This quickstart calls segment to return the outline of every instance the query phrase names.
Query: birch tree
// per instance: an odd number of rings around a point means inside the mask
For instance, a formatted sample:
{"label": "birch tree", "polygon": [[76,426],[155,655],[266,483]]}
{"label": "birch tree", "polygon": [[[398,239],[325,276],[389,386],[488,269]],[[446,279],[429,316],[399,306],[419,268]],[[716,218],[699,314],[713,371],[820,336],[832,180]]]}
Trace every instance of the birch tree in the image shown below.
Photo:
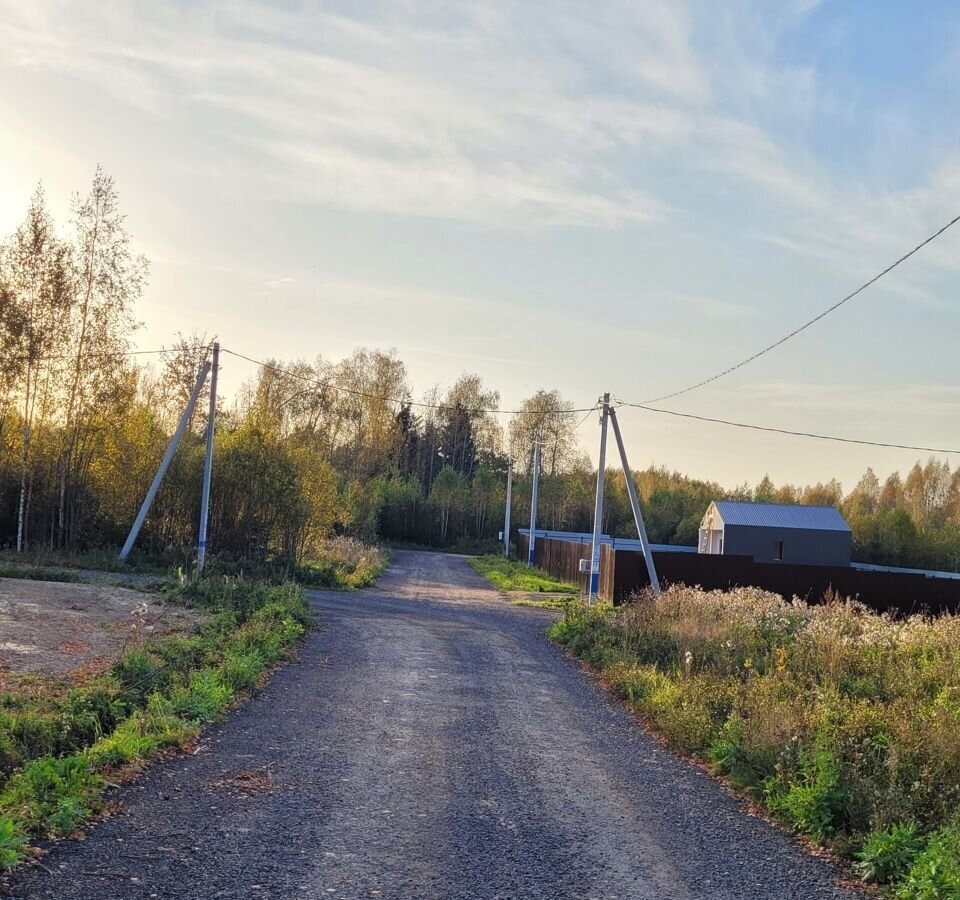
{"label": "birch tree", "polygon": [[70,482],[86,467],[77,452],[97,410],[114,394],[114,387],[126,365],[124,355],[136,326],[132,311],[144,288],[148,267],[146,258],[133,252],[113,179],[97,166],[89,193],[84,198],[77,194],[73,199],[74,242],[71,317],[71,357],[67,380],[59,464],[58,539],[62,547],[66,542],[66,511]]}
{"label": "birch tree", "polygon": [[71,297],[72,264],[69,246],[56,237],[42,186],[38,186],[31,200],[25,221],[16,231],[3,256],[5,304],[8,308],[6,319],[16,321],[16,331],[7,335],[7,341],[16,359],[17,391],[20,402],[22,437],[16,547],[19,553],[26,549],[28,520],[33,482],[32,447],[35,431],[43,426],[51,412],[54,400],[56,362],[61,360],[56,354],[65,345],[68,332]]}

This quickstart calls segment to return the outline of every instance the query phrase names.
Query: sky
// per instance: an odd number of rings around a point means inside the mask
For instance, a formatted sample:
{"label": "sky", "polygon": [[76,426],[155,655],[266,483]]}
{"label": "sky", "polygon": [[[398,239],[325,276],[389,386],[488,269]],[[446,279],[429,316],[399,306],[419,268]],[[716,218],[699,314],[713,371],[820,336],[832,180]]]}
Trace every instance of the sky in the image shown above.
{"label": "sky", "polygon": [[[640,2],[369,2],[289,3],[0,0],[0,236],[14,231],[39,180],[65,227],[72,192],[85,190],[98,163],[115,178],[134,243],[151,261],[151,281],[139,308],[141,349],[170,345],[178,332],[219,333],[223,345],[260,359],[341,358],[359,346],[395,348],[408,367],[415,397],[469,370],[500,391],[504,410],[543,387],[589,408],[603,391],[637,402],[685,387],[751,354],[829,306],[960,213],[960,7],[950,3],[644,0]],[[960,449],[957,337],[960,333],[960,224],[877,284],[787,344],[725,378],[662,405],[684,412],[866,440]],[[619,414],[632,466],[659,465],[726,484],[840,479],[849,490],[869,464],[882,474],[907,469],[924,454],[755,433],[624,408]],[[220,380],[228,394],[253,372],[249,364],[227,356]],[[599,429],[591,416],[579,436],[596,461]]]}

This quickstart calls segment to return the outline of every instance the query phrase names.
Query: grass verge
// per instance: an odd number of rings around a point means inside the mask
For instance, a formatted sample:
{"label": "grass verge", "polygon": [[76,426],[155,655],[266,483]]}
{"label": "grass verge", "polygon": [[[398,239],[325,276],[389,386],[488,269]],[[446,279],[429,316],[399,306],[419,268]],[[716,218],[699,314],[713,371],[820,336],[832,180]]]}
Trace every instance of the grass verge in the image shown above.
{"label": "grass verge", "polygon": [[901,900],[960,898],[960,618],[889,620],[851,602],[812,607],[752,589],[710,593],[675,586],[661,594],[617,609],[570,604],[565,616],[551,627],[550,635],[601,672],[609,685],[679,751],[707,761],[718,775],[762,804],[779,820],[849,859],[863,880],[886,885]]}
{"label": "grass verge", "polygon": [[277,583],[293,581],[306,587],[339,590],[359,589],[374,583],[390,562],[388,553],[380,547],[345,537],[328,539],[299,563],[286,559],[279,559],[257,562],[233,559],[221,554],[211,559],[207,571],[228,575],[247,575]]}
{"label": "grass verge", "polygon": [[139,766],[164,749],[182,746],[195,737],[203,724],[220,716],[239,697],[256,685],[270,668],[287,657],[294,642],[303,634],[310,616],[300,586],[290,583],[275,585],[222,576],[212,576],[169,587],[167,600],[210,612],[196,633],[143,641],[123,654],[108,672],[77,688],[33,678],[23,678],[19,689],[0,695],[0,869],[12,867],[28,853],[31,839],[71,835],[102,807],[102,792],[107,783],[132,766]]}
{"label": "grass verge", "polygon": [[487,555],[467,559],[469,565],[498,589],[510,592],[517,591],[572,594],[580,593],[578,587],[559,580],[544,572],[500,555]]}

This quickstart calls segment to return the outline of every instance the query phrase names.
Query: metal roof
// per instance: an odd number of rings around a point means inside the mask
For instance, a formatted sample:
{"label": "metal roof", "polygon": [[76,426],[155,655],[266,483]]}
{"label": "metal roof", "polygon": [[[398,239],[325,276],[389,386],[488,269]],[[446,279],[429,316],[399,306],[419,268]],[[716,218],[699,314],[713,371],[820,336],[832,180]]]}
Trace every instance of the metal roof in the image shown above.
{"label": "metal roof", "polygon": [[718,500],[713,503],[725,525],[738,525],[832,531],[852,531],[841,515],[834,507],[768,503],[745,502],[725,500]]}

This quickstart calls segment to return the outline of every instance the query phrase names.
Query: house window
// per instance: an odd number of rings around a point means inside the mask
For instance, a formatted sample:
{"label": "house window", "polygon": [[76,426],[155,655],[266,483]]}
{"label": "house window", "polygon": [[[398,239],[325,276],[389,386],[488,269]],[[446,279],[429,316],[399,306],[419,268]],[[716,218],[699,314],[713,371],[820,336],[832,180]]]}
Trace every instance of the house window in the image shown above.
{"label": "house window", "polygon": [[718,550],[719,554],[723,555],[723,535],[721,534],[719,538],[719,546]]}
{"label": "house window", "polygon": [[781,561],[783,560],[783,550],[784,546],[783,541],[778,541],[774,543],[773,551],[774,550],[773,556],[774,560]]}

